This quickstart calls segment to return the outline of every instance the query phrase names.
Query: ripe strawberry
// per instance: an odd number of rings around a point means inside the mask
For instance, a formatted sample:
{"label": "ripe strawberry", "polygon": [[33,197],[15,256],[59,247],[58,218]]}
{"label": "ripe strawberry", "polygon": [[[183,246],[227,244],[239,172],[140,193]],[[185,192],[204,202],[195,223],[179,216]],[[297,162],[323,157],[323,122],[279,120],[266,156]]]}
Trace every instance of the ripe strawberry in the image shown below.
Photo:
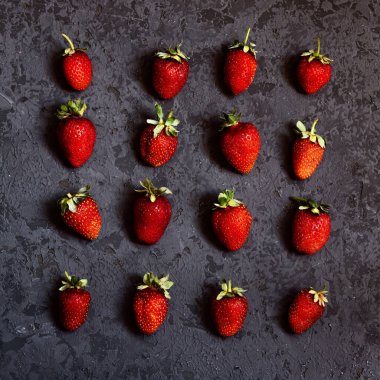
{"label": "ripe strawberry", "polygon": [[96,130],[94,124],[89,119],[82,117],[87,107],[85,103],[82,103],[80,99],[77,99],[73,101],[68,101],[67,105],[62,104],[57,111],[57,117],[61,120],[58,130],[58,140],[62,150],[71,165],[76,168],[82,166],[90,157],[94,148],[96,137]]}
{"label": "ripe strawberry", "polygon": [[143,278],[143,284],[137,287],[137,291],[135,295],[133,307],[136,321],[139,328],[143,334],[149,335],[155,332],[163,323],[166,317],[168,310],[168,299],[171,299],[168,290],[175,284],[169,280],[169,275],[161,278],[160,279],[151,272],[147,272]]}
{"label": "ripe strawberry", "polygon": [[243,43],[236,41],[229,47],[224,67],[224,79],[226,84],[235,96],[247,90],[253,81],[256,71],[257,66],[255,46],[257,46],[253,43],[248,43],[248,38],[251,30],[249,27],[248,29]]}
{"label": "ripe strawberry", "polygon": [[143,188],[144,189],[135,191],[144,193],[136,199],[133,206],[134,222],[134,228],[135,234],[140,241],[146,244],[155,244],[163,235],[170,221],[172,211],[170,203],[168,199],[163,195],[168,195],[173,193],[166,187],[155,188],[150,180],[148,178],[140,183]]}
{"label": "ripe strawberry", "polygon": [[306,93],[309,94],[315,93],[323,87],[330,81],[332,73],[332,65],[331,67],[332,60],[325,56],[320,53],[320,40],[318,37],[317,42],[317,51],[310,50],[301,54],[301,58],[297,68],[297,74],[298,80],[301,86]]}
{"label": "ripe strawberry", "polygon": [[90,59],[85,51],[87,49],[81,48],[75,48],[72,42],[67,35],[63,34],[62,35],[67,41],[70,47],[65,49],[63,55],[63,70],[65,78],[69,85],[74,89],[80,91],[84,90],[90,85],[92,78],[92,64]]}
{"label": "ripe strawberry", "polygon": [[252,222],[252,217],[245,205],[241,202],[234,199],[234,190],[226,190],[218,195],[218,202],[213,204],[218,208],[213,210],[212,215],[212,223],[214,231],[218,239],[228,250],[233,251],[240,249],[248,239],[249,234]]}
{"label": "ripe strawberry", "polygon": [[319,204],[313,200],[297,197],[292,197],[292,199],[299,203],[299,208],[296,212],[293,222],[293,233],[292,237],[294,246],[298,252],[310,255],[314,254],[324,247],[330,236],[331,220],[328,212],[329,206],[324,204]]}
{"label": "ripe strawberry", "polygon": [[319,119],[316,119],[313,123],[310,131],[307,130],[304,124],[300,121],[297,122],[296,127],[296,132],[301,136],[295,142],[293,146],[293,155],[292,157],[294,173],[298,179],[303,180],[309,178],[316,170],[322,160],[325,149],[325,142],[324,138],[316,134],[316,130],[315,127]]}
{"label": "ripe strawberry", "polygon": [[189,65],[187,61],[188,57],[180,50],[181,43],[174,49],[169,48],[167,52],[157,52],[153,65],[153,86],[158,95],[163,99],[170,99],[176,96],[181,90],[185,84],[188,78],[189,69]]}
{"label": "ripe strawberry", "polygon": [[221,336],[227,337],[232,336],[239,332],[243,325],[248,311],[248,302],[243,294],[246,290],[236,287],[232,288],[231,279],[227,282],[223,281],[221,284],[222,291],[212,300],[212,316],[218,332]]}
{"label": "ripe strawberry", "polygon": [[148,119],[147,123],[152,125],[145,128],[140,139],[140,152],[143,160],[151,166],[156,167],[163,165],[171,159],[176,150],[178,142],[178,131],[175,127],[179,125],[180,121],[172,116],[174,112],[170,111],[165,122],[162,107],[156,103],[155,107],[159,121]]}
{"label": "ripe strawberry", "polygon": [[236,115],[236,111],[233,111],[229,114],[224,113],[225,122],[223,126],[220,143],[222,152],[229,163],[239,172],[243,174],[249,173],[252,169],[257,159],[260,149],[260,136],[256,127],[250,123],[244,123],[239,121],[241,116],[240,114]]}
{"label": "ripe strawberry", "polygon": [[78,190],[80,191],[73,195],[69,193],[64,197],[59,200],[59,203],[64,223],[70,228],[87,239],[90,240],[94,240],[98,238],[102,223],[100,214],[96,202],[89,194],[90,187],[88,185]]}
{"label": "ripe strawberry", "polygon": [[87,279],[79,279],[73,276],[69,276],[67,272],[64,273],[68,281],[62,281],[63,286],[58,289],[62,292],[59,294],[60,316],[64,328],[70,331],[76,330],[86,321],[91,299],[90,293],[81,288],[87,286]]}
{"label": "ripe strawberry", "polygon": [[323,314],[325,309],[325,305],[328,301],[325,295],[329,292],[324,289],[318,292],[312,288],[308,289],[304,288],[297,295],[291,306],[290,306],[288,318],[290,326],[293,332],[297,334],[301,334],[310,328],[316,321],[320,319]]}

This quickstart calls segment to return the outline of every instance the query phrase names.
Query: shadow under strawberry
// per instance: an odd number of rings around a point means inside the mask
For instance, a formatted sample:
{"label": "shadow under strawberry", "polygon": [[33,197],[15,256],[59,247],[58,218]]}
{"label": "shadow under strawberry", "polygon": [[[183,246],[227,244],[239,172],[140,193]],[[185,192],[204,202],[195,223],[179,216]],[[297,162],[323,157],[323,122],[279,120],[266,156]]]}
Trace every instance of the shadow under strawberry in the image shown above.
{"label": "shadow under strawberry", "polygon": [[280,133],[279,135],[281,158],[282,166],[285,170],[290,179],[297,180],[293,170],[292,159],[292,154],[294,139],[291,135],[294,128],[294,123],[289,123],[283,128],[285,133]]}
{"label": "shadow under strawberry", "polygon": [[277,317],[276,318],[280,326],[284,331],[285,332],[290,335],[294,335],[290,327],[288,320],[288,315],[289,309],[295,297],[299,290],[300,289],[294,288],[290,288],[292,289],[288,289],[286,294],[280,302],[278,308],[279,308]]}
{"label": "shadow under strawberry", "polygon": [[141,283],[142,279],[140,274],[134,273],[133,274],[129,274],[127,279],[127,283],[125,287],[125,295],[123,299],[124,300],[121,304],[120,312],[121,316],[120,315],[121,319],[127,327],[131,333],[136,335],[143,336],[140,331],[136,323],[134,316],[133,304],[134,298],[136,291],[137,286]]}
{"label": "shadow under strawberry", "polygon": [[212,57],[213,61],[213,66],[214,80],[218,88],[223,94],[231,99],[235,97],[233,95],[227,86],[224,80],[224,66],[226,58],[228,47],[227,43],[215,52]]}
{"label": "shadow under strawberry", "polygon": [[195,300],[196,304],[196,314],[205,328],[213,335],[219,337],[212,318],[211,307],[212,302],[212,298],[216,295],[218,291],[218,287],[213,284],[205,285],[202,290],[202,294]]}
{"label": "shadow under strawberry", "polygon": [[290,55],[285,58],[284,63],[282,67],[281,72],[284,78],[286,79],[290,86],[291,86],[300,94],[305,94],[297,79],[297,67],[299,62],[299,58],[302,52],[298,53],[300,54],[294,55]]}
{"label": "shadow under strawberry", "polygon": [[57,132],[59,121],[56,116],[56,112],[59,106],[60,105],[54,105],[56,106],[43,107],[40,112],[40,118],[43,124],[44,138],[46,145],[51,155],[62,164],[66,168],[72,168],[64,155],[60,146],[59,147]]}
{"label": "shadow under strawberry", "polygon": [[61,331],[66,331],[63,326],[60,317],[59,293],[58,289],[62,286],[61,281],[62,280],[57,280],[56,282],[55,280],[54,286],[49,290],[48,295],[48,308],[50,316],[55,326]]}
{"label": "shadow under strawberry", "polygon": [[[139,195],[138,193],[134,191],[133,184],[131,184],[126,191],[126,195],[124,203],[120,210],[122,210],[121,217],[123,219],[122,223],[125,227],[126,232],[130,241],[135,244],[141,244],[137,239],[134,232],[133,227],[133,205],[135,201]],[[138,187],[138,182],[136,182],[135,186]],[[141,277],[140,280],[141,282]]]}
{"label": "shadow under strawberry", "polygon": [[143,88],[149,96],[153,98],[158,99],[157,93],[155,91],[153,85],[152,77],[153,69],[153,63],[156,51],[152,51],[143,55],[136,59],[131,68],[132,74],[135,80],[142,84]]}
{"label": "shadow under strawberry", "polygon": [[289,199],[289,206],[285,208],[282,214],[280,215],[279,220],[280,221],[278,231],[281,240],[286,249],[290,254],[299,255],[295,250],[293,245],[292,238],[292,225],[296,209]]}
{"label": "shadow under strawberry", "polygon": [[64,76],[63,70],[62,55],[64,48],[59,48],[57,43],[57,47],[54,51],[49,57],[49,65],[51,73],[52,78],[55,84],[60,88],[65,91],[73,93],[77,93],[77,91],[73,90],[69,85],[66,80]]}
{"label": "shadow under strawberry", "polygon": [[198,212],[197,223],[200,231],[207,241],[224,253],[229,252],[219,241],[215,235],[211,224],[213,204],[217,202],[218,196],[218,192],[212,193],[203,193],[200,197],[198,203]]}

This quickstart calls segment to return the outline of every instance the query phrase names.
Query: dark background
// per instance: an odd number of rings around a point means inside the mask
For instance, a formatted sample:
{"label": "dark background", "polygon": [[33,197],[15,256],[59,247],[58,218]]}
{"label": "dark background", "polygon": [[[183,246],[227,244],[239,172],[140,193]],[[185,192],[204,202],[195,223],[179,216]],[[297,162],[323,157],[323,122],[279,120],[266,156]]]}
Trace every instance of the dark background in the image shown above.
{"label": "dark background", "polygon": [[[379,1],[233,1],[57,1],[23,1],[1,1],[0,37],[1,219],[0,311],[1,319],[0,379],[380,379],[379,286],[379,100]],[[183,40],[183,49],[190,57],[190,79],[182,92],[172,101],[162,103],[166,112],[172,106],[180,122],[179,148],[173,160],[157,170],[143,165],[137,156],[136,143],[147,117],[153,118],[155,98],[148,81],[153,52]],[[147,175],[158,185],[172,188],[173,218],[160,243],[150,247],[138,245],[130,234],[130,209],[134,187]],[[54,111],[59,104],[79,95],[88,103],[88,117],[96,124],[98,136],[93,156],[84,167],[74,170],[66,165],[56,145]],[[220,114],[234,107],[244,114],[242,119],[256,123],[262,137],[262,150],[253,172],[244,176],[234,173],[221,158],[216,145]],[[332,206],[332,233],[326,248],[309,258],[292,252],[289,225],[294,207],[287,197],[294,195],[311,196]],[[140,277],[149,270],[163,274],[169,273],[175,282],[166,325],[151,337],[138,335],[131,316],[131,301]],[[208,219],[211,205],[223,188],[236,188],[236,197],[246,203],[253,215],[253,225],[248,243],[237,253],[224,252],[215,242]],[[249,311],[243,331],[231,339],[222,339],[213,333],[207,309],[213,288],[223,278],[232,278],[235,284],[248,289]],[[64,228],[54,202],[62,195],[89,183],[101,210],[103,225],[99,240],[89,243]],[[249,91],[235,98],[227,95],[220,78],[225,46],[236,38],[243,39],[248,25],[258,49],[258,73]],[[87,323],[75,333],[64,332],[57,323],[55,305],[58,285],[64,270],[88,279],[93,300]],[[328,143],[323,163],[311,179],[301,183],[292,178],[290,162],[292,127],[299,119],[310,125],[315,116],[321,118],[317,128]],[[286,321],[287,308],[298,289],[307,286],[321,287],[325,283],[330,291],[330,303],[322,320],[301,337],[289,333]],[[293,78],[298,54],[315,46],[318,35],[322,41],[322,51],[334,59],[332,82],[313,97],[301,94]],[[60,54],[65,44],[59,33],[66,32],[78,46],[88,47],[94,69],[93,84],[81,94],[69,92],[61,78]]]}

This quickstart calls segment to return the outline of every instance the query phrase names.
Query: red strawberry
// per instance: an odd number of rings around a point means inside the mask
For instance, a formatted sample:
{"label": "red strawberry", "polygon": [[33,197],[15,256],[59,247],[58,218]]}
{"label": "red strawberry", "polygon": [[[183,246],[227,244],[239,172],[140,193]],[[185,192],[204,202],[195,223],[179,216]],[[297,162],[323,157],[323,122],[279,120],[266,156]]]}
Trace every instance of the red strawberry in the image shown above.
{"label": "red strawberry", "polygon": [[81,91],[86,89],[90,85],[92,78],[92,64],[90,59],[85,51],[87,49],[81,48],[75,48],[72,42],[67,35],[63,34],[62,35],[68,42],[70,47],[65,49],[63,56],[63,70],[66,80],[71,87],[76,90]]}
{"label": "red strawberry", "polygon": [[155,244],[163,235],[170,221],[172,211],[170,203],[168,199],[164,195],[172,194],[172,192],[166,187],[155,188],[150,180],[147,178],[146,180],[140,183],[143,188],[142,190],[135,190],[138,192],[144,193],[136,199],[133,206],[134,222],[134,230],[138,240],[146,244]]}
{"label": "red strawberry", "polygon": [[73,276],[71,278],[66,271],[65,275],[68,281],[62,281],[63,286],[58,289],[62,292],[59,295],[60,315],[62,323],[65,329],[72,331],[77,329],[86,321],[91,299],[90,293],[81,288],[87,286],[87,279],[79,279]]}
{"label": "red strawberry", "polygon": [[87,239],[90,240],[94,240],[98,238],[102,223],[100,214],[95,200],[89,196],[89,185],[82,188],[74,195],[68,193],[67,196],[60,199],[59,203],[64,223],[70,228]]}
{"label": "red strawberry", "polygon": [[241,202],[234,199],[234,190],[226,190],[218,195],[218,203],[213,204],[218,207],[212,211],[212,223],[214,231],[218,239],[228,250],[233,251],[240,249],[244,245],[248,238],[252,222],[252,217],[245,205]]}
{"label": "red strawberry", "polygon": [[248,38],[251,30],[249,27],[248,29],[243,43],[236,41],[228,48],[230,49],[227,55],[224,67],[224,79],[226,84],[233,94],[237,95],[247,90],[253,81],[256,71],[257,65],[255,47],[254,43],[248,43]]}
{"label": "red strawberry", "polygon": [[212,316],[218,332],[221,336],[227,337],[232,336],[239,332],[243,325],[248,311],[248,302],[243,294],[246,290],[236,287],[232,288],[231,279],[227,282],[223,281],[221,284],[222,291],[212,300]]}
{"label": "red strawberry", "polygon": [[325,309],[325,305],[328,301],[325,296],[328,292],[324,289],[318,292],[312,288],[308,289],[304,288],[298,293],[290,308],[288,317],[290,326],[293,332],[297,334],[301,334],[310,328],[316,321],[320,319],[323,314]]}
{"label": "red strawberry", "polygon": [[94,125],[89,119],[82,117],[87,107],[85,103],[82,103],[80,99],[77,99],[73,101],[68,101],[67,105],[62,104],[57,111],[57,117],[61,120],[58,130],[58,140],[62,150],[71,165],[76,168],[82,166],[90,157],[93,151],[96,139],[96,130]]}
{"label": "red strawberry", "polygon": [[240,114],[236,115],[236,111],[233,111],[229,114],[224,114],[225,122],[223,126],[223,130],[220,141],[222,152],[229,163],[239,172],[243,174],[249,173],[252,169],[257,159],[260,149],[260,136],[256,127],[250,123],[244,123],[239,121],[241,116]]}
{"label": "red strawberry", "polygon": [[172,116],[174,112],[170,111],[165,122],[162,107],[158,104],[155,105],[157,115],[159,120],[148,119],[147,123],[152,125],[145,128],[140,139],[140,152],[142,157],[145,162],[154,167],[161,166],[170,160],[174,154],[176,150],[178,142],[178,131],[175,127],[179,125],[180,121]]}
{"label": "red strawberry", "polygon": [[322,249],[329,239],[331,226],[331,220],[328,212],[329,206],[324,204],[319,204],[313,200],[297,197],[293,197],[291,198],[300,204],[293,221],[293,242],[294,246],[298,252],[310,255],[314,254]]}
{"label": "red strawberry", "polygon": [[154,60],[153,69],[153,86],[158,95],[163,99],[170,99],[176,96],[182,89],[188,79],[189,67],[186,56],[180,49],[181,43],[174,49],[169,48],[167,52],[157,52]]}
{"label": "red strawberry", "polygon": [[303,180],[309,178],[316,170],[322,160],[325,149],[325,142],[324,138],[316,134],[315,126],[319,119],[316,119],[313,123],[310,131],[307,130],[304,124],[300,121],[297,122],[296,127],[296,132],[301,136],[295,142],[293,146],[293,155],[292,159],[294,172],[298,179]]}
{"label": "red strawberry", "polygon": [[172,298],[167,291],[175,284],[171,281],[169,281],[169,275],[161,278],[160,279],[151,272],[149,272],[144,275],[143,284],[137,287],[137,291],[135,295],[133,307],[136,321],[139,328],[143,334],[149,335],[155,332],[163,323],[166,317],[168,310],[168,299]]}
{"label": "red strawberry", "polygon": [[320,53],[320,40],[318,37],[317,42],[317,51],[310,50],[301,54],[302,58],[301,58],[297,68],[297,74],[298,80],[301,86],[306,93],[309,94],[315,93],[323,87],[330,81],[332,73],[332,65],[331,67],[332,60],[325,56]]}

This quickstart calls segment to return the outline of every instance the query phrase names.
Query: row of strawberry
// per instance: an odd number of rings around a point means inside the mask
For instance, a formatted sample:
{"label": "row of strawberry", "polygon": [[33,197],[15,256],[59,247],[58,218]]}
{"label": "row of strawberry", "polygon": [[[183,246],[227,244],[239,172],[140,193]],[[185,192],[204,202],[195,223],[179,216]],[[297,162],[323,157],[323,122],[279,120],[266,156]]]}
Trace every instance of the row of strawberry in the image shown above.
{"label": "row of strawberry", "polygon": [[[90,158],[95,144],[96,130],[92,122],[83,116],[87,106],[78,99],[60,106],[56,115],[62,120],[58,132],[58,138],[64,154],[73,167],[80,167]],[[165,187],[157,188],[147,179],[141,183],[143,195],[137,198],[133,206],[135,235],[144,244],[154,244],[161,238],[170,220],[171,206],[165,195],[172,193]],[[232,167],[242,174],[250,173],[257,159],[261,145],[259,132],[253,124],[240,122],[240,116],[234,111],[226,115],[220,142],[221,150]],[[244,204],[235,199],[233,190],[225,190],[219,196],[212,215],[212,225],[216,236],[228,250],[239,250],[248,238],[253,218]],[[329,207],[304,198],[292,198],[300,204],[293,222],[293,240],[295,248],[301,253],[314,254],[326,244],[330,233],[330,217],[327,213]],[[161,105],[155,104],[158,120],[149,119],[140,139],[140,154],[144,161],[154,167],[162,166],[172,158],[177,148],[179,119],[174,118],[171,110],[165,121]],[[167,277],[160,279],[148,272],[144,277],[143,285],[139,286],[134,303],[136,320],[142,332],[148,334],[154,332],[164,321],[168,307],[166,298],[170,298],[167,291],[173,284]],[[171,99],[179,93],[187,81],[189,70],[188,58],[178,47],[157,53],[153,66],[153,86],[161,99]],[[86,238],[92,240],[98,237],[101,226],[101,218],[96,202],[89,194],[87,185],[73,195],[69,194],[59,201],[64,222],[71,228]],[[219,333],[224,336],[235,335],[242,326],[248,310],[248,303],[241,288],[232,288],[231,281],[221,283],[222,290],[213,300],[213,315]],[[224,69],[225,82],[234,95],[244,92],[253,82],[257,66],[254,44],[248,42],[249,28],[244,43],[236,42],[231,46],[226,58]],[[309,178],[320,164],[324,153],[325,140],[315,132],[316,119],[310,131],[299,121],[296,130],[300,137],[293,145],[293,165],[296,176],[300,179]],[[88,292],[80,288],[87,284],[87,280],[79,280],[66,274],[68,280],[61,289],[61,306],[64,325],[69,331],[77,328],[85,321],[91,297]],[[325,290],[303,289],[297,296],[289,312],[289,322],[294,332],[300,333],[306,330],[322,315],[326,303]],[[331,79],[331,60],[320,53],[320,39],[316,51],[311,50],[303,54],[297,69],[297,75],[302,88],[309,94],[316,92]],[[75,49],[69,37],[62,35],[71,45],[64,52],[63,71],[68,84],[76,90],[84,90],[90,85],[92,78],[92,64],[84,49]]]}

